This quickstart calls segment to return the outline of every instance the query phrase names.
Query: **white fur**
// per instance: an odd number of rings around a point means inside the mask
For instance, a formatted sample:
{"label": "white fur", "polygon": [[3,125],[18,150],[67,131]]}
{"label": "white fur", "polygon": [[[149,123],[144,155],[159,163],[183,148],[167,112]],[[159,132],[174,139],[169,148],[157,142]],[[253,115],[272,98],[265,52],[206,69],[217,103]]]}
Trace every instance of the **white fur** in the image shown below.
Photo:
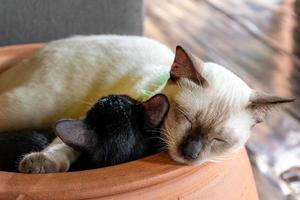
{"label": "white fur", "polygon": [[126,94],[138,99],[141,98],[141,90],[150,87],[153,81],[162,73],[168,73],[175,55],[165,46],[153,40],[142,37],[102,36],[79,36],[71,38],[55,41],[48,44],[37,54],[0,75],[0,130],[4,130],[25,128],[50,126],[56,120],[63,118],[81,117],[89,107],[94,103],[97,98],[110,94]]}
{"label": "white fur", "polygon": [[[233,141],[230,148],[222,149],[222,152],[215,153],[209,149],[203,149],[197,160],[193,161],[193,163],[201,163],[213,159],[217,156],[221,156],[230,153],[234,152],[242,147],[246,142],[250,135],[250,129],[255,123],[253,117],[247,108],[249,104],[249,98],[253,91],[248,87],[246,83],[234,74],[222,66],[212,63],[204,63],[201,74],[208,82],[208,87],[202,87],[189,80],[183,79],[179,81],[180,89],[173,96],[173,102],[176,102],[190,119],[194,120],[193,126],[204,126],[212,121],[209,120],[216,120],[210,133],[210,137],[215,137],[224,138],[229,141]],[[190,125],[188,121],[184,119],[179,120],[176,116],[177,111],[172,105],[164,125],[164,127],[167,133],[167,138],[168,148],[173,159],[179,162],[186,163],[190,163],[190,161],[184,159],[180,152],[179,145],[187,134],[187,129],[190,129]],[[196,114],[201,112],[201,115],[196,118]]]}
{"label": "white fur", "polygon": [[[40,51],[32,57],[25,60],[16,66],[0,75],[0,130],[11,130],[27,128],[42,128],[51,126],[57,120],[63,118],[80,118],[98,98],[110,94],[126,94],[139,100],[143,99],[142,91],[151,89],[160,75],[165,73],[169,74],[174,55],[167,47],[153,40],[144,37],[124,36],[78,36],[55,41],[48,44]],[[70,163],[74,160],[77,154],[76,152],[60,142],[54,142],[41,153],[33,153],[25,156],[20,164],[19,169],[24,172],[28,172],[28,168],[34,173],[48,172],[54,169],[61,171],[67,171]],[[41,166],[44,164],[50,166]]]}
{"label": "white fur", "polygon": [[[141,91],[151,89],[155,81],[162,74],[169,73],[175,55],[165,46],[153,40],[142,37],[116,36],[77,36],[70,38],[51,42],[35,55],[0,75],[0,130],[7,130],[27,128],[38,128],[50,126],[54,121],[63,118],[80,118],[98,98],[110,94],[126,94],[137,99],[143,99]],[[168,83],[162,91],[169,97],[171,108],[164,125],[168,145],[171,156],[177,161],[189,163],[178,154],[178,146],[185,134],[188,125],[186,121],[177,121],[176,116],[175,103],[183,107],[192,118],[198,111],[204,113],[196,123],[206,123],[206,119],[218,118],[224,120],[214,126],[215,134],[224,127],[235,131],[228,133],[228,137],[235,137],[242,141],[234,144],[230,150],[240,148],[248,138],[251,124],[251,115],[245,110],[252,90],[241,80],[223,67],[212,63],[205,63],[201,74],[208,82],[208,87],[202,87],[182,77],[176,84]],[[55,142],[43,152],[43,159],[50,162],[59,155],[71,161],[77,154],[59,142]],[[24,163],[31,163],[32,159],[40,159],[40,153],[23,158]],[[205,151],[202,157],[197,160],[202,162],[216,155]],[[40,162],[33,166],[28,166],[35,168],[37,172],[41,171]],[[66,156],[70,151],[72,155]],[[42,172],[48,172],[43,168]]]}
{"label": "white fur", "polygon": [[69,168],[72,162],[73,162],[77,159],[80,154],[80,153],[75,151],[70,147],[66,145],[58,138],[56,138],[49,146],[42,151],[40,152],[33,152],[28,154],[23,158],[22,159],[19,164],[18,169],[20,172],[33,173],[40,173],[59,172],[63,172],[68,171]]}

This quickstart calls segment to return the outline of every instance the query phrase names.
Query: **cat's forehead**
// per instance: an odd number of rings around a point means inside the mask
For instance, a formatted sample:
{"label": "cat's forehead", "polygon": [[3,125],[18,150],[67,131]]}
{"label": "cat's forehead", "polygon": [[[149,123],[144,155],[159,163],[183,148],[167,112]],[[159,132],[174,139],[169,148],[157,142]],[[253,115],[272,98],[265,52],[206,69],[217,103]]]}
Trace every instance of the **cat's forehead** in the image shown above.
{"label": "cat's forehead", "polygon": [[205,87],[193,84],[191,81],[185,80],[181,80],[181,85],[184,85],[176,98],[183,103],[185,102],[186,106],[192,106],[194,110],[206,108],[215,109],[222,107],[234,107],[245,106],[249,101],[252,90],[246,83],[233,73],[222,66],[218,65],[214,63],[204,63],[202,72],[202,76],[206,79],[208,83]]}
{"label": "cat's forehead", "polygon": [[113,95],[109,95],[111,96],[104,97],[99,100],[87,113],[84,119],[84,121],[90,129],[94,130],[98,134],[103,134],[103,132],[110,132],[112,133],[116,131],[120,133],[125,130],[133,130],[138,131],[135,124],[136,120],[141,114],[140,110],[137,105],[136,101],[127,96]]}
{"label": "cat's forehead", "polygon": [[175,97],[175,102],[193,122],[193,126],[206,127],[221,128],[226,121],[233,116],[245,110],[249,102],[249,98],[252,91],[240,78],[223,67],[219,65],[211,63],[205,63],[202,73],[204,78],[206,79],[208,83],[205,87],[199,86],[186,79],[180,80],[181,89]]}
{"label": "cat's forehead", "polygon": [[98,100],[96,104],[98,106],[103,106],[101,107],[110,106],[135,106],[138,102],[132,98],[126,95],[108,95],[110,96],[103,97]]}
{"label": "cat's forehead", "polygon": [[[204,63],[203,68],[202,75],[206,78],[210,85],[210,89],[213,91],[217,92],[222,93],[222,92],[226,94],[229,92],[227,91],[233,91],[240,92],[244,95],[250,95],[249,94],[251,90],[247,84],[240,78],[235,74],[223,66],[219,65],[215,63]],[[249,98],[248,96],[246,97]]]}
{"label": "cat's forehead", "polygon": [[103,97],[96,102],[87,113],[85,119],[85,121],[87,124],[100,126],[106,123],[113,124],[113,123],[117,124],[122,121],[124,123],[131,121],[132,117],[140,114],[139,109],[138,102],[128,96],[124,95],[111,95]]}
{"label": "cat's forehead", "polygon": [[116,112],[123,111],[127,111],[132,110],[138,107],[139,104],[140,103],[126,95],[110,95],[101,98],[92,106],[87,114],[94,113],[98,113],[102,112],[106,113],[111,110],[111,111]]}

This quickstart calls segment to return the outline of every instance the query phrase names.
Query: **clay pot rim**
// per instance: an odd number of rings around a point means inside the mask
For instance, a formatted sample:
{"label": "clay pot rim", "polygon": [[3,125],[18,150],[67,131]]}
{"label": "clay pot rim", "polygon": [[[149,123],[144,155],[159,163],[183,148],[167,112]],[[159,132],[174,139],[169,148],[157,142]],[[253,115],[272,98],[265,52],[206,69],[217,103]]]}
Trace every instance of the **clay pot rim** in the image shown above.
{"label": "clay pot rim", "polygon": [[[102,197],[139,189],[181,177],[188,176],[194,173],[201,171],[202,176],[205,177],[207,182],[214,180],[223,174],[217,172],[222,171],[224,172],[229,170],[228,163],[207,163],[196,166],[181,165],[171,160],[166,152],[162,152],[157,154],[134,161],[114,166],[98,169],[75,172],[44,174],[27,174],[7,172],[0,172],[0,193],[25,194],[33,194],[40,195],[47,194],[68,195],[68,197],[80,198],[90,198],[101,195]],[[16,63],[21,59],[26,57],[44,45],[37,43],[35,44],[16,45],[4,47],[0,47],[0,72],[5,70]],[[236,155],[231,158],[245,156],[246,152],[243,150]],[[80,191],[78,193],[73,191]]]}
{"label": "clay pot rim", "polygon": [[[40,174],[28,174],[8,172],[0,172],[1,181],[0,182],[0,192],[18,192],[23,193],[26,191],[30,191],[30,193],[43,193],[50,192],[52,193],[74,191],[75,188],[79,188],[81,196],[86,198],[91,193],[103,196],[108,196],[152,186],[166,181],[170,181],[178,177],[188,176],[199,170],[207,171],[215,163],[208,163],[197,166],[193,166],[183,165],[176,163],[170,159],[166,152],[162,152],[142,159],[109,167],[75,172]],[[217,177],[216,171],[212,171],[214,174],[207,174],[211,177]]]}

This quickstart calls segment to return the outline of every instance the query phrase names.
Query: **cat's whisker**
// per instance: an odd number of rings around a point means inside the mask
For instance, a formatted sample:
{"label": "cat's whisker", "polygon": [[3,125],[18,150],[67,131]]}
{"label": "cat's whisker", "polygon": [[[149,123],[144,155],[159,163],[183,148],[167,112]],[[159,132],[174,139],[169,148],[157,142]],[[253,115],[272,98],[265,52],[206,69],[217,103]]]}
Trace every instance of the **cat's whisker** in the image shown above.
{"label": "cat's whisker", "polygon": [[151,127],[151,129],[156,130],[161,130],[161,128],[157,127]]}
{"label": "cat's whisker", "polygon": [[163,138],[159,137],[148,137],[144,140],[147,140],[157,139],[162,140],[160,141],[165,142]]}
{"label": "cat's whisker", "polygon": [[210,161],[221,162],[227,161],[227,160],[231,159],[231,154],[224,154],[226,155],[221,155],[211,159]]}
{"label": "cat's whisker", "polygon": [[208,160],[208,162],[218,163],[222,162],[219,160],[212,159]]}
{"label": "cat's whisker", "polygon": [[89,101],[87,101],[81,100],[76,102],[81,103],[86,105],[90,107],[92,107],[94,104]]}
{"label": "cat's whisker", "polygon": [[161,131],[155,130],[145,130],[145,132],[150,133],[161,133]]}
{"label": "cat's whisker", "polygon": [[163,146],[159,148],[158,149],[159,152],[168,150],[166,145]]}
{"label": "cat's whisker", "polygon": [[170,146],[174,146],[176,143],[176,141],[173,134],[172,135],[169,129],[170,128],[165,127],[165,129],[162,129],[162,135],[163,135],[165,136],[165,140],[169,149]]}

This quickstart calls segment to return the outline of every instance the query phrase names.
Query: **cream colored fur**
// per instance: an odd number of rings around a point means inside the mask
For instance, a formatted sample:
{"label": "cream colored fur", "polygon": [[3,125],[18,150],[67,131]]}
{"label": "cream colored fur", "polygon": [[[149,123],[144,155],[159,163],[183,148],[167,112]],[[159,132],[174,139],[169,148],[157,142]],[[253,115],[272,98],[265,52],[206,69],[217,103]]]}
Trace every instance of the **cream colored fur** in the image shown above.
{"label": "cream colored fur", "polygon": [[[250,135],[250,128],[256,123],[251,113],[247,108],[250,96],[253,92],[240,78],[222,66],[212,63],[203,63],[201,75],[207,80],[209,85],[206,87],[202,87],[186,79],[182,79],[178,81],[179,88],[173,98],[172,103],[176,104],[171,105],[169,113],[165,122],[165,133],[167,138],[168,148],[173,159],[179,162],[186,163],[201,163],[234,152],[242,147],[246,142]],[[179,146],[191,128],[190,120],[193,128],[199,127],[206,130],[197,133],[202,135],[204,145],[202,150],[197,159],[192,161],[186,160],[181,154]],[[230,144],[225,146],[221,142],[213,141],[216,137],[225,140]],[[187,117],[179,117],[181,113]]]}
{"label": "cream colored fur", "polygon": [[[41,51],[0,75],[0,130],[13,130],[27,128],[42,128],[51,126],[57,120],[63,118],[80,118],[98,98],[110,94],[126,94],[139,100],[143,100],[143,91],[153,88],[153,81],[162,74],[168,73],[175,55],[167,47],[153,40],[143,37],[125,36],[78,36],[55,41],[46,45]],[[20,164],[19,169],[24,172],[39,173],[58,171],[67,171],[71,163],[79,154],[57,140],[42,152],[33,153],[24,157]]]}
{"label": "cream colored fur", "polygon": [[66,145],[58,138],[56,138],[49,146],[42,151],[40,152],[33,152],[28,154],[21,160],[19,164],[18,169],[20,172],[33,173],[42,173],[59,172],[63,172],[68,171],[69,168],[72,162],[73,162],[77,159],[80,154],[72,149],[72,148]]}
{"label": "cream colored fur", "polygon": [[[78,36],[70,38],[51,42],[35,55],[0,75],[0,130],[49,127],[55,121],[62,118],[80,118],[98,98],[110,94],[126,94],[137,99],[142,99],[142,90],[152,87],[155,79],[163,73],[169,73],[175,54],[165,46],[153,40],[142,37],[114,36]],[[212,63],[205,63],[200,71],[208,83],[207,87],[200,86],[185,78],[180,78],[177,82],[169,81],[162,91],[168,96],[171,104],[171,109],[165,121],[164,128],[165,139],[171,156],[179,162],[192,163],[183,158],[179,151],[180,144],[187,134],[191,124],[184,118],[180,117],[180,113],[184,112],[192,121],[193,127],[213,125],[209,134],[205,135],[207,144],[199,157],[195,162],[203,162],[236,150],[243,146],[250,134],[250,127],[255,123],[251,114],[247,107],[252,90],[239,78],[223,67]],[[37,173],[68,170],[70,163],[75,160],[78,154],[57,140],[42,152],[26,155],[20,165],[20,171]],[[213,139],[217,137],[221,137],[231,143],[226,146],[216,143]]]}
{"label": "cream colored fur", "polygon": [[153,81],[163,72],[168,73],[175,55],[165,46],[153,40],[141,37],[99,36],[78,36],[71,38],[55,41],[48,44],[40,51],[32,57],[26,60],[0,75],[0,130],[6,130],[19,129],[31,127],[37,128],[49,126],[56,120],[63,118],[81,117],[89,107],[100,97],[110,94],[127,94],[137,99],[141,99],[141,90],[150,87]]}

